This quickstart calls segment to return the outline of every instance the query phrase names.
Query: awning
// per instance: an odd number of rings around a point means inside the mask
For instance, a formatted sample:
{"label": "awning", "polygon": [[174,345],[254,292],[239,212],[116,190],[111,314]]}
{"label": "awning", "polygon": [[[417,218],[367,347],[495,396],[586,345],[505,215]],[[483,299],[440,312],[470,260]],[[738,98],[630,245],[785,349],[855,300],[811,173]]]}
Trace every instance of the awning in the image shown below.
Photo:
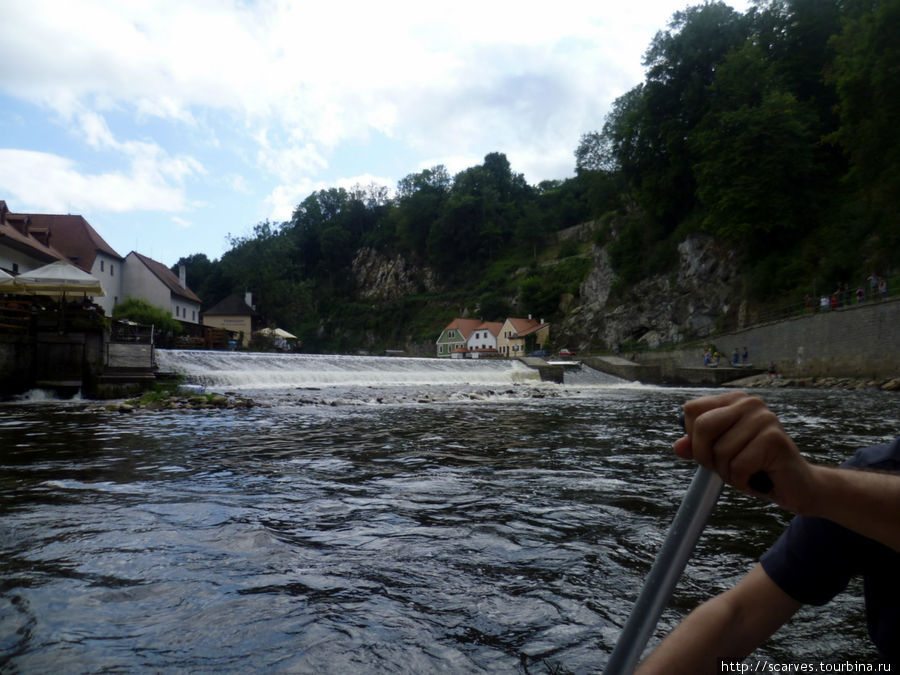
{"label": "awning", "polygon": [[57,261],[13,278],[12,285],[12,292],[18,293],[57,296],[68,294],[83,294],[93,296],[103,296],[104,292],[98,279],[65,261]]}

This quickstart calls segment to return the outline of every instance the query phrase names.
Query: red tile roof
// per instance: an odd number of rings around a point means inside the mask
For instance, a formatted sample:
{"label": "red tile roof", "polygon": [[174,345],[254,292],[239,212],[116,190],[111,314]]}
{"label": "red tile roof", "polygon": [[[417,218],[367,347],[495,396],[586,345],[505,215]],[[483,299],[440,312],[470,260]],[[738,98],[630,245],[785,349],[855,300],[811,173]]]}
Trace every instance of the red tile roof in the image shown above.
{"label": "red tile roof", "polygon": [[463,336],[467,340],[471,333],[483,323],[480,319],[469,319],[455,318],[451,323],[446,326],[445,331],[450,330],[458,330]]}
{"label": "red tile roof", "polygon": [[0,243],[41,261],[50,262],[60,259],[65,259],[64,255],[53,246],[49,244],[47,232],[40,228],[36,231],[28,214],[16,214],[10,213],[5,201],[0,200]]}
{"label": "red tile roof", "polygon": [[53,247],[59,251],[72,263],[87,272],[91,272],[97,252],[100,251],[119,260],[124,260],[96,231],[82,215],[76,215],[28,214],[31,220],[32,230],[44,231],[48,233]]}
{"label": "red tile roof", "polygon": [[188,288],[181,286],[179,279],[171,270],[164,265],[148,257],[136,252],[132,252],[148,269],[168,287],[173,294],[186,298],[201,304],[201,299]]}
{"label": "red tile roof", "polygon": [[495,337],[499,336],[503,326],[503,322],[482,322],[477,326],[475,330],[487,330]]}
{"label": "red tile roof", "polygon": [[516,332],[518,339],[539,331],[550,324],[540,322],[534,319],[510,318],[508,320],[512,325]]}

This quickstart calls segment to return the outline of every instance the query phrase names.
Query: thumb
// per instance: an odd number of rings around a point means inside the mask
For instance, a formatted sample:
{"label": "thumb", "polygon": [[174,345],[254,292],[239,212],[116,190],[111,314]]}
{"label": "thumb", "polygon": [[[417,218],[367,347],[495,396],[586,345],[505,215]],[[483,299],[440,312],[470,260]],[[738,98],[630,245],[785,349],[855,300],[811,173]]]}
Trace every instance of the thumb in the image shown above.
{"label": "thumb", "polygon": [[677,440],[674,445],[674,451],[676,455],[684,459],[693,459],[693,454],[690,436],[686,436]]}

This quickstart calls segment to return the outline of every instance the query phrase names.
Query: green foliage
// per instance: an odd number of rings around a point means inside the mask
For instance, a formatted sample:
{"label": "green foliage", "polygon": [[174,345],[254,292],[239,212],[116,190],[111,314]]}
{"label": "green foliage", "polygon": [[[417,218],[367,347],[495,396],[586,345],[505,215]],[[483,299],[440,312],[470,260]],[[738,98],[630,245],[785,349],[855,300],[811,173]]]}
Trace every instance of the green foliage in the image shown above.
{"label": "green foliage", "polygon": [[578,255],[580,252],[580,244],[577,239],[569,238],[564,241],[560,247],[558,258],[561,259]]}
{"label": "green foliage", "polygon": [[900,22],[900,0],[874,2],[873,10],[847,22],[842,32],[833,36],[831,43],[836,52],[833,69],[829,73],[828,82],[834,85],[838,99],[837,109],[841,123],[832,136],[843,148],[850,161],[849,181],[864,195],[877,217],[887,214],[894,220],[900,208],[900,141],[896,132],[900,124],[900,90],[897,85],[900,77],[900,44],[897,39]]}
{"label": "green foliage", "polygon": [[691,141],[699,159],[694,166],[698,197],[706,208],[705,229],[726,239],[741,240],[777,229],[790,229],[804,226],[815,212],[814,190],[816,171],[812,113],[791,94],[776,91],[766,94],[757,106],[747,105],[715,115],[708,115],[692,135]]}
{"label": "green foliage", "polygon": [[171,333],[177,335],[182,333],[183,329],[181,324],[169,314],[163,310],[142,299],[129,297],[116,305],[113,311],[113,318],[130,320],[143,325],[154,325],[157,331]]}
{"label": "green foliage", "polygon": [[565,294],[578,295],[579,287],[590,267],[591,261],[586,258],[569,258],[557,264],[542,266],[522,281],[520,286],[519,307],[519,315],[529,314],[549,320],[560,318],[560,301]]}

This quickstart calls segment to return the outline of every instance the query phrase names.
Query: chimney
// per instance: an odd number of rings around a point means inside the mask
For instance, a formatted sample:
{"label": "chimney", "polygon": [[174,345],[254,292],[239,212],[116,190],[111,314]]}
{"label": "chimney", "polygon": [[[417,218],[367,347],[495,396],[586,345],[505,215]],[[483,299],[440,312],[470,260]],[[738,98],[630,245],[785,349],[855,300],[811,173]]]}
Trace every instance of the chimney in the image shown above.
{"label": "chimney", "polygon": [[179,283],[182,288],[186,288],[186,269],[185,265],[179,265]]}
{"label": "chimney", "polygon": [[252,292],[246,291],[245,294],[245,304],[253,309],[252,300]]}

